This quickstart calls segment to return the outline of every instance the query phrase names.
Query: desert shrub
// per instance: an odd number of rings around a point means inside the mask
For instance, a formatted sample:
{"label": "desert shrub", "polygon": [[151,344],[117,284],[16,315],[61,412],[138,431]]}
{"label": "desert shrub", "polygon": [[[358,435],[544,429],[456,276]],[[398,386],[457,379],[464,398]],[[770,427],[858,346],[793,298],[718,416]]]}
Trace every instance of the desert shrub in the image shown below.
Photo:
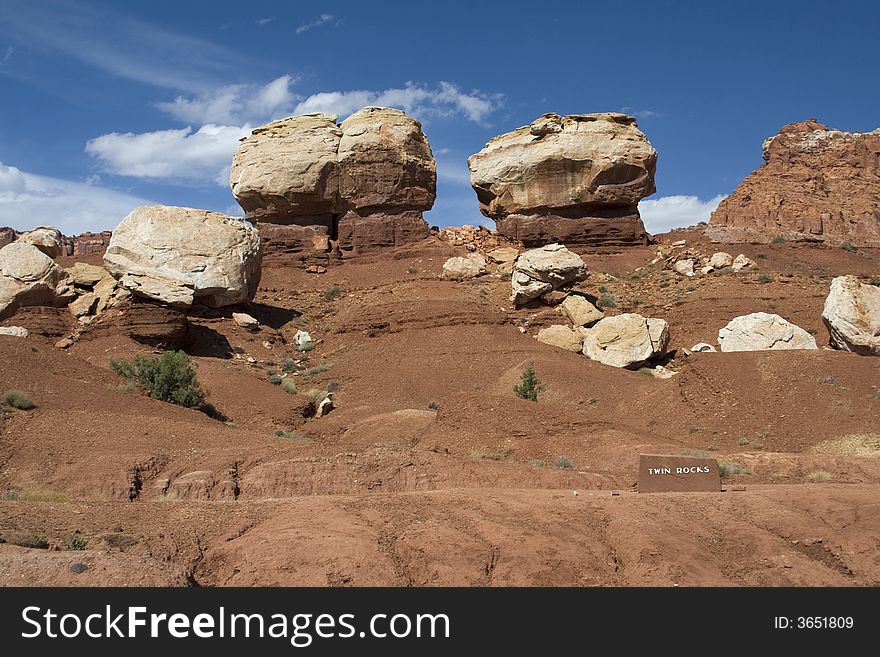
{"label": "desert shrub", "polygon": [[3,541],[13,545],[30,548],[41,549],[47,549],[49,546],[47,538],[44,534],[37,532],[11,530],[2,534]]}
{"label": "desert shrub", "polygon": [[747,437],[743,437],[739,439],[738,444],[741,446],[745,446],[750,444],[750,442],[748,438]]}
{"label": "desert shrub", "polygon": [[689,285],[686,289],[687,292],[692,292],[696,290],[697,288],[697,286],[693,285]]}
{"label": "desert shrub", "polygon": [[332,393],[337,391],[339,387],[339,384],[335,381],[331,381],[327,384],[326,389],[328,393]]}
{"label": "desert shrub", "polygon": [[31,399],[24,391],[17,389],[11,389],[4,392],[2,396],[2,402],[10,407],[22,410],[29,410],[34,408],[35,404]]}
{"label": "desert shrub", "polygon": [[727,274],[736,273],[734,269],[733,268],[728,266],[723,268],[719,270],[718,271],[719,274]]}
{"label": "desert shrub", "polygon": [[342,292],[342,287],[334,285],[329,287],[324,290],[323,297],[325,301],[329,302],[337,299],[341,296]]}
{"label": "desert shrub", "polygon": [[305,435],[297,431],[293,431],[275,430],[275,436],[282,439],[298,441],[299,442],[309,442],[309,438]]}
{"label": "desert shrub", "polygon": [[545,386],[541,384],[535,372],[534,363],[529,363],[526,369],[522,374],[520,384],[513,387],[514,392],[521,398],[527,400],[537,402],[539,393],[545,391]]}
{"label": "desert shrub", "polygon": [[651,270],[647,268],[642,268],[633,272],[630,276],[630,278],[635,280],[643,278],[647,276],[651,273]]}
{"label": "desert shrub", "polygon": [[65,502],[69,498],[63,493],[52,491],[37,491],[27,492],[12,490],[7,490],[4,495],[5,499],[10,500],[38,502]]}
{"label": "desert shrub", "polygon": [[608,292],[608,288],[604,285],[599,285],[598,287],[598,291],[601,293],[606,293]]}
{"label": "desert shrub", "polygon": [[270,384],[275,385],[280,385],[282,382],[282,377],[278,374],[273,372],[267,376],[267,380]]}
{"label": "desert shrub", "polygon": [[300,352],[309,352],[315,349],[315,343],[311,341],[308,341],[301,344],[297,347]]}
{"label": "desert shrub", "polygon": [[870,285],[876,286],[880,286],[880,277],[872,277],[870,280]]}
{"label": "desert shrub", "polygon": [[595,405],[599,400],[600,399],[596,397],[592,397],[588,399],[588,404],[591,405]]}
{"label": "desert shrub", "polygon": [[540,467],[545,467],[545,462],[541,459],[532,459],[528,462],[530,466],[535,467],[542,468]]}
{"label": "desert shrub", "polygon": [[297,389],[294,379],[286,378],[281,381],[281,387],[287,394],[296,395]]}
{"label": "desert shrub", "polygon": [[85,550],[88,541],[78,532],[74,532],[67,535],[64,540],[64,549],[69,550]]}
{"label": "desert shrub", "polygon": [[510,280],[512,277],[512,272],[502,272],[498,274],[499,279],[505,281]]}
{"label": "desert shrub", "polygon": [[767,259],[767,254],[763,252],[759,252],[756,254],[756,258],[759,259]]}
{"label": "desert shrub", "polygon": [[616,299],[612,295],[607,293],[603,293],[599,298],[596,305],[601,308],[615,308],[617,305]]}
{"label": "desert shrub", "polygon": [[427,405],[428,410],[432,410],[435,411],[439,409],[439,404],[435,400],[431,400]]}
{"label": "desert shrub", "polygon": [[115,372],[144,386],[152,398],[190,408],[198,408],[205,403],[205,395],[198,381],[189,356],[182,351],[166,351],[159,359],[137,356],[131,361],[111,359],[110,368]]}
{"label": "desert shrub", "polygon": [[407,273],[411,274],[415,274],[418,273],[418,269],[415,267],[410,267],[407,269]]}
{"label": "desert shrub", "polygon": [[291,373],[295,372],[300,369],[296,361],[289,357],[285,357],[281,364],[281,368],[282,372],[287,373]]}
{"label": "desert shrub", "polygon": [[309,368],[303,371],[302,375],[307,377],[326,372],[330,369],[328,365],[323,364],[319,364],[319,365]]}
{"label": "desert shrub", "polygon": [[786,239],[782,236],[777,236],[772,239],[772,243],[777,244],[781,244],[786,242]]}
{"label": "desert shrub", "polygon": [[849,241],[844,241],[840,246],[841,249],[847,252],[853,252],[857,250],[856,246]]}
{"label": "desert shrub", "polygon": [[758,275],[757,280],[761,283],[768,283],[773,282],[774,278],[771,274],[765,272]]}
{"label": "desert shrub", "polygon": [[553,463],[553,467],[564,469],[572,469],[574,466],[573,460],[566,456],[561,455],[554,458]]}
{"label": "desert shrub", "polygon": [[826,471],[822,470],[816,470],[808,474],[808,479],[814,482],[826,482],[831,480],[831,474]]}
{"label": "desert shrub", "polygon": [[654,377],[654,371],[652,368],[648,367],[642,367],[637,371],[642,375],[650,377]]}
{"label": "desert shrub", "polygon": [[634,307],[640,306],[643,302],[643,300],[639,298],[634,298],[631,303]]}
{"label": "desert shrub", "polygon": [[736,475],[751,475],[752,471],[741,464],[733,462],[732,463],[724,462],[718,462],[718,465],[721,478],[725,478]]}

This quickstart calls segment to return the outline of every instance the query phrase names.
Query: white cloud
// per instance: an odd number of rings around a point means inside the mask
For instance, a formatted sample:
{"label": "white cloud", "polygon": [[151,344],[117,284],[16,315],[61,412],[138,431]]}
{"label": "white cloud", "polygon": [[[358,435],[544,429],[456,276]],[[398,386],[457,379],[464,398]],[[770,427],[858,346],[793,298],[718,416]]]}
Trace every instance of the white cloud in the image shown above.
{"label": "white cloud", "polygon": [[18,230],[28,230],[40,225],[53,225],[69,236],[88,231],[98,231],[114,228],[122,218],[137,206],[151,203],[151,201],[96,185],[66,180],[24,172],[15,167],[0,164],[0,226],[10,226]]}
{"label": "white cloud", "polygon": [[312,22],[300,25],[296,29],[296,34],[300,34],[314,28],[322,26],[333,20],[334,16],[330,14],[321,14],[319,18]]}
{"label": "white cloud", "polygon": [[224,86],[191,98],[177,96],[174,101],[157,103],[156,107],[177,119],[187,123],[203,124],[208,123],[227,124],[264,121],[288,114],[297,98],[289,88],[298,80],[289,74],[278,77],[264,86],[237,84]]}
{"label": "white cloud", "polygon": [[708,221],[709,217],[726,195],[720,194],[706,201],[700,200],[697,196],[683,195],[668,196],[655,199],[644,200],[639,203],[639,210],[648,232],[655,234],[664,232],[674,228],[691,226],[703,221]]}
{"label": "white cloud", "polygon": [[274,21],[276,17],[268,17],[266,18],[259,19],[255,22],[258,26],[262,27]]}
{"label": "white cloud", "polygon": [[502,100],[499,94],[490,95],[479,92],[465,93],[452,83],[442,82],[434,89],[420,85],[408,84],[402,88],[393,88],[382,91],[363,90],[322,92],[312,95],[297,105],[294,112],[300,114],[315,112],[326,112],[346,116],[365,106],[372,105],[400,108],[410,114],[421,118],[446,117],[461,115],[478,124],[482,124],[488,115],[496,109]]}
{"label": "white cloud", "polygon": [[137,134],[133,133],[109,133],[91,140],[86,145],[86,152],[98,158],[108,173],[145,178],[179,178],[193,180],[212,180],[225,185],[229,179],[223,180],[223,175],[240,138],[250,134],[251,127],[248,123],[241,127],[226,125],[206,124],[193,133],[191,127],[175,130],[164,130]]}
{"label": "white cloud", "polygon": [[659,118],[665,116],[665,114],[651,110],[636,110],[630,107],[621,107],[620,112],[634,116],[638,118],[648,119],[653,118]]}
{"label": "white cloud", "polygon": [[11,59],[15,52],[15,48],[11,46],[7,46],[2,57],[0,57],[0,65],[5,64]]}

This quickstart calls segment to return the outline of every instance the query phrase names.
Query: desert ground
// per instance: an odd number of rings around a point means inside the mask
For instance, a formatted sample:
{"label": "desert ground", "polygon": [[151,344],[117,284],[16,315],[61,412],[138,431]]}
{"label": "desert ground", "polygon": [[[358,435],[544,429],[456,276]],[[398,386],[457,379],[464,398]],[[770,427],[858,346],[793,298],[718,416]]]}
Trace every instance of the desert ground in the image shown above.
{"label": "desert ground", "polygon": [[[658,236],[656,245],[578,250],[591,273],[580,289],[614,298],[608,314],[631,311],[669,321],[668,379],[608,366],[535,340],[536,330],[559,322],[559,307],[535,303],[516,309],[509,300],[510,279],[495,272],[459,282],[442,278],[446,258],[469,253],[433,234],[420,242],[336,262],[320,275],[286,265],[283,254],[266,256],[255,301],[191,316],[188,352],[220,418],[152,399],[109,369],[109,360],[154,352],[116,330],[86,332],[66,350],[54,345],[68,327],[44,327],[73,320],[65,309],[28,308],[7,322],[29,328],[28,339],[0,336],[0,390],[22,389],[33,399],[36,408],[0,412],[0,585],[148,585],[175,586],[324,585],[877,586],[880,580],[880,359],[830,349],[821,311],[832,277],[851,273],[867,281],[880,272],[880,250],[792,243],[731,246],[757,263],[755,268],[687,277],[653,263],[659,247],[679,240],[707,254],[720,249],[694,228]],[[692,344],[714,341],[730,319],[759,310],[778,314],[814,335],[820,350],[693,353]],[[641,452],[715,457],[723,468],[723,493],[638,493],[635,482]],[[519,398],[512,389],[530,362],[545,388],[537,403]],[[335,408],[322,418],[311,416],[308,392],[332,390]],[[231,311],[248,312],[262,324],[256,332],[236,325]],[[273,373],[295,379],[295,396],[268,381]],[[316,348],[301,353],[293,336],[308,330]],[[100,265],[100,252],[77,258]]]}

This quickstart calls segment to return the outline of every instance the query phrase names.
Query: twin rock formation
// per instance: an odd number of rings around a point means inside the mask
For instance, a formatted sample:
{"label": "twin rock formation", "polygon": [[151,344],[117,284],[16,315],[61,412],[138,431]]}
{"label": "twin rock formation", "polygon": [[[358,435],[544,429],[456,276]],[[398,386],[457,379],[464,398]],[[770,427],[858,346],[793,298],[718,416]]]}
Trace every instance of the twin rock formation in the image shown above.
{"label": "twin rock formation", "polygon": [[[283,119],[254,130],[234,153],[229,186],[249,219],[258,223],[266,252],[285,252],[307,265],[323,264],[331,251],[359,253],[381,246],[393,246],[421,240],[429,234],[422,213],[432,208],[436,193],[436,164],[420,123],[397,109],[366,107],[339,123],[336,115],[317,113]],[[606,113],[565,116],[546,114],[527,126],[495,138],[467,161],[482,213],[496,221],[498,233],[532,247],[557,241],[577,245],[622,245],[646,243],[647,236],[637,208],[639,200],[653,193],[657,153],[629,115]]]}

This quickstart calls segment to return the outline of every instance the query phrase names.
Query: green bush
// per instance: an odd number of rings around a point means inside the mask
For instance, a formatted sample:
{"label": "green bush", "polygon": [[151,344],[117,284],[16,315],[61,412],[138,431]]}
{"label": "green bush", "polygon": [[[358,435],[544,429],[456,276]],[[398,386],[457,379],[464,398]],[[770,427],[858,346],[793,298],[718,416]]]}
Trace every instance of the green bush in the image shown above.
{"label": "green bush", "polygon": [[65,537],[64,544],[64,548],[67,550],[85,550],[88,541],[78,532],[73,532]]}
{"label": "green bush", "polygon": [[600,308],[615,308],[617,305],[616,299],[612,295],[607,293],[603,293],[599,298],[596,305]]}
{"label": "green bush", "polygon": [[137,356],[131,361],[110,359],[110,368],[121,376],[135,381],[147,389],[150,397],[189,408],[199,408],[205,403],[205,395],[198,381],[189,356],[182,351],[166,351],[159,359]]}
{"label": "green bush", "polygon": [[11,389],[4,392],[2,396],[2,402],[11,407],[21,410],[29,410],[35,407],[34,403],[24,391],[17,389]]}
{"label": "green bush", "polygon": [[772,243],[777,244],[781,244],[786,242],[786,239],[782,236],[777,236],[772,239]]}
{"label": "green bush", "polygon": [[774,279],[772,275],[768,273],[762,273],[758,275],[757,280],[762,283],[768,283],[773,282]]}
{"label": "green bush", "polygon": [[267,376],[267,380],[270,384],[275,385],[281,385],[283,378],[278,374],[273,372]]}
{"label": "green bush", "polygon": [[294,379],[286,378],[281,381],[281,388],[287,393],[292,395],[296,395],[297,389]]}
{"label": "green bush", "polygon": [[844,241],[840,246],[841,249],[848,252],[853,252],[857,250],[856,246],[849,241]]}
{"label": "green bush", "polygon": [[289,357],[287,357],[282,361],[281,368],[284,373],[291,373],[295,372],[300,369],[296,361]]}
{"label": "green bush", "polygon": [[328,365],[320,364],[313,367],[307,369],[302,372],[303,376],[307,377],[326,372],[330,369]]}
{"label": "green bush", "polygon": [[521,398],[527,400],[537,402],[539,393],[545,391],[545,386],[541,384],[535,372],[533,363],[529,363],[526,369],[521,376],[521,383],[513,387],[514,392]]}
{"label": "green bush", "polygon": [[573,460],[566,456],[556,456],[553,461],[553,466],[557,468],[566,469],[572,469],[574,466]]}
{"label": "green bush", "polygon": [[315,349],[315,343],[310,341],[302,343],[298,346],[298,350],[302,352],[309,352]]}
{"label": "green bush", "polygon": [[325,301],[329,302],[337,299],[341,296],[342,292],[342,287],[333,285],[325,289],[323,296]]}

